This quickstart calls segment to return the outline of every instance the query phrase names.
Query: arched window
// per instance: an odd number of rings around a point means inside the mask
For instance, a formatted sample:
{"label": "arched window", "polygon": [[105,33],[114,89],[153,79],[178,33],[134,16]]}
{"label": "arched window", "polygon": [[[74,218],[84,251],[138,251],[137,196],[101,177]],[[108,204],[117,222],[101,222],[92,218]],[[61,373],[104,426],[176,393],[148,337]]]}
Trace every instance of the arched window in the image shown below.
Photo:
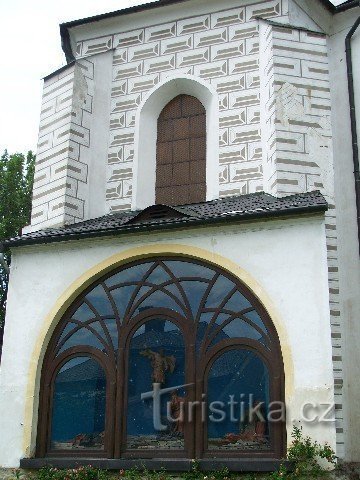
{"label": "arched window", "polygon": [[199,100],[192,96],[183,94],[176,97],[165,106],[158,119],[157,136],[156,181],[155,197],[156,202],[171,205],[176,205],[206,201],[206,110]]}
{"label": "arched window", "polygon": [[70,359],[61,367],[54,380],[52,413],[51,418],[51,449],[58,450],[81,449],[104,450],[106,396],[106,377],[103,369],[95,359],[80,356]]}
{"label": "arched window", "polygon": [[[220,268],[193,259],[181,257],[157,257],[135,261],[107,274],[85,290],[70,307],[56,328],[45,356],[41,384],[37,455],[121,458],[161,458],[247,457],[258,454],[264,457],[281,458],[285,448],[285,428],[283,422],[270,423],[268,416],[272,402],[284,401],[284,371],[278,336],[265,308],[240,281]],[[250,418],[242,413],[257,407],[263,418]]]}

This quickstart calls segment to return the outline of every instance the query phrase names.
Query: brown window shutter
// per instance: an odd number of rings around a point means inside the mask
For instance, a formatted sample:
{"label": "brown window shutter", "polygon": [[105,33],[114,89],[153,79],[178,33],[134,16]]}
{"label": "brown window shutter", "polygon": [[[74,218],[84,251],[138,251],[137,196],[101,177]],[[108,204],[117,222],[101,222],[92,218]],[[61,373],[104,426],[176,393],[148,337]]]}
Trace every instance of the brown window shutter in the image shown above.
{"label": "brown window shutter", "polygon": [[206,110],[199,100],[192,96],[186,95],[179,95],[169,102],[163,109],[158,118],[156,176],[156,204],[163,203],[169,205],[179,205],[206,201]]}

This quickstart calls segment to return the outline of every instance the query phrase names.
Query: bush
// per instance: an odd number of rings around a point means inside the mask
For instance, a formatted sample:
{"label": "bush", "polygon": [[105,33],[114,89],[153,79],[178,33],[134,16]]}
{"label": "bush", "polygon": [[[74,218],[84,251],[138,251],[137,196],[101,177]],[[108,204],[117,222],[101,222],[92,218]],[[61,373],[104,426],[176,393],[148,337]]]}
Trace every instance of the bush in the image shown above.
{"label": "bush", "polygon": [[[313,479],[317,477],[322,477],[326,476],[328,472],[321,467],[319,463],[319,459],[324,459],[331,465],[335,466],[337,459],[334,452],[328,444],[321,445],[307,436],[303,436],[302,428],[294,427],[292,433],[292,443],[288,450],[287,459],[293,463],[293,467],[292,471],[288,471],[284,464],[280,466],[279,470],[270,474],[261,476],[262,479],[281,480],[295,480],[307,478]],[[65,470],[49,467],[44,467],[31,476],[29,480],[134,480],[172,480],[176,479],[164,469],[156,472],[150,471],[146,468],[136,468],[125,470],[121,470],[115,473],[89,466],[72,469]],[[193,459],[191,470],[175,476],[177,479],[188,480],[231,480],[231,478],[237,478],[245,480],[261,480],[256,474],[241,475],[235,474],[230,474],[228,469],[225,467],[209,473],[201,472],[199,462]],[[14,479],[19,480],[22,476],[19,469],[14,472]],[[24,480],[28,479],[27,475]]]}
{"label": "bush", "polygon": [[36,474],[36,480],[107,480],[109,477],[109,472],[105,470],[95,468],[91,466],[87,466],[83,467],[79,467],[74,469],[68,469],[66,470],[49,467],[45,467],[40,469]]}
{"label": "bush", "polygon": [[324,459],[331,465],[335,466],[337,459],[334,452],[328,444],[322,445],[315,441],[312,441],[310,437],[303,437],[302,427],[298,427],[294,426],[292,434],[293,441],[288,451],[288,459],[294,462],[294,466],[295,466],[293,478],[300,478],[303,476],[307,476],[313,478],[317,476],[323,475],[327,472],[319,465],[319,459]]}

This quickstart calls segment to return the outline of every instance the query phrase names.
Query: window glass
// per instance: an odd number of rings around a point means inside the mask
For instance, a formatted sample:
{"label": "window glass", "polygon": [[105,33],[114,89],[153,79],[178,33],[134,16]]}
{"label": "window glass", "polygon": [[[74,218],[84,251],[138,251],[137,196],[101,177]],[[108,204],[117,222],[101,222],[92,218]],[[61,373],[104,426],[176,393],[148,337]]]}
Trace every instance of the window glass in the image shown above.
{"label": "window glass", "polygon": [[[106,454],[117,450],[130,452],[131,456],[143,458],[143,452],[154,452],[150,456],[160,456],[169,450],[178,451],[178,456],[187,455],[197,441],[202,451],[229,451],[229,456],[251,450],[258,452],[277,448],[281,428],[255,418],[239,417],[258,405],[262,413],[267,413],[269,406],[270,381],[274,381],[271,390],[272,400],[281,400],[283,384],[280,349],[277,336],[267,315],[249,290],[221,269],[189,258],[171,257],[164,258],[154,257],[99,280],[71,306],[56,330],[56,336],[51,341],[43,369],[50,374],[57,368],[52,359],[61,355],[78,355],[66,362],[55,378],[50,393],[45,393],[44,404],[51,408],[40,415],[44,424],[50,420],[40,446],[45,451],[49,445],[56,450],[70,450],[103,449],[105,443],[109,448]],[[117,392],[108,399],[107,412],[111,423],[120,410],[120,418],[115,422],[122,433],[120,445],[111,444],[113,436],[105,441],[105,399],[106,383],[103,369],[91,356],[93,352],[97,349],[99,358],[105,358],[111,388]],[[195,377],[205,389],[191,388],[191,400],[197,402],[197,407],[189,406],[186,414],[200,414],[203,400],[205,405],[203,430],[194,437],[183,416],[189,387],[184,384],[194,382]],[[227,407],[232,398],[243,406],[234,421],[228,413],[219,421],[218,402]],[[155,382],[162,391],[157,418],[153,400]],[[272,379],[261,355],[269,359],[268,365],[275,366]],[[221,355],[212,363],[211,358],[220,351]],[[270,447],[270,433],[274,441]]]}
{"label": "window glass", "polygon": [[167,308],[175,311],[181,314],[185,314],[185,312],[182,303],[178,303],[169,295],[165,292],[160,290],[156,290],[148,296],[143,298],[139,297],[138,298],[139,303],[137,307],[134,311],[133,315],[136,315],[147,309],[154,308]]}
{"label": "window glass", "polygon": [[225,352],[215,360],[208,374],[208,390],[207,394],[208,408],[208,449],[213,450],[227,451],[232,450],[266,450],[270,448],[269,433],[269,424],[267,420],[269,403],[269,375],[267,367],[258,355],[251,351],[243,349],[234,349]]}
{"label": "window glass", "polygon": [[215,273],[214,271],[208,268],[198,264],[183,261],[179,261],[175,260],[176,261],[166,261],[164,262],[171,270],[178,279],[185,278],[193,277],[197,278],[199,277],[210,280],[214,277]]}
{"label": "window glass", "polygon": [[109,288],[126,283],[136,283],[140,281],[144,276],[151,266],[153,264],[150,262],[145,262],[125,269],[112,276],[105,280],[105,283]]}
{"label": "window glass", "polygon": [[114,311],[107,295],[104,289],[101,285],[99,285],[86,295],[86,299],[96,310],[98,315],[105,316],[113,316],[115,312]]}
{"label": "window glass", "polygon": [[[185,353],[183,337],[178,327],[169,321],[153,318],[139,328],[131,340],[129,352],[128,385],[127,443],[127,448],[131,450],[178,450],[184,448],[184,418],[182,414],[185,392],[183,386],[185,382]],[[155,402],[150,398],[142,400],[141,395],[153,391],[153,383],[159,383],[161,389],[169,389],[166,393],[162,394],[158,418],[160,424],[156,421],[154,409]]]}
{"label": "window glass", "polygon": [[220,276],[216,281],[209,294],[205,303],[205,307],[210,308],[218,307],[230,293],[233,288],[234,290],[235,284],[226,277]]}
{"label": "window glass", "polygon": [[51,448],[57,450],[100,450],[104,449],[105,425],[106,385],[106,380],[104,371],[97,361],[88,357],[76,357],[67,362],[58,372],[54,385],[51,438]]}
{"label": "window glass", "polygon": [[96,348],[102,351],[105,349],[105,346],[100,340],[90,329],[86,328],[80,328],[73,334],[65,342],[59,350],[58,353],[59,354],[68,349],[72,347],[79,346],[88,346]]}
{"label": "window glass", "polygon": [[219,342],[231,338],[246,338],[258,341],[264,345],[266,345],[267,338],[263,336],[263,334],[249,324],[243,319],[236,318],[230,322],[222,328],[222,329],[215,337],[211,342],[211,346],[215,346]]}

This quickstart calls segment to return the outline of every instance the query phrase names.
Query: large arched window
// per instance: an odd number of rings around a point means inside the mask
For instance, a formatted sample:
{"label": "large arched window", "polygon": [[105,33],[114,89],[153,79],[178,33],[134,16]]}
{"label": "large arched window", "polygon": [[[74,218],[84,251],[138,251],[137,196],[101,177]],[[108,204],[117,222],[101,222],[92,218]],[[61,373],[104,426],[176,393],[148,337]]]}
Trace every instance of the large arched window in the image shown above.
{"label": "large arched window", "polygon": [[205,108],[198,99],[192,96],[183,94],[176,97],[165,106],[158,119],[157,138],[156,181],[155,197],[158,204],[176,205],[206,201],[206,115]]}
{"label": "large arched window", "polygon": [[[68,310],[56,328],[45,356],[41,384],[37,455],[85,457],[130,458],[153,458],[260,457],[281,458],[285,447],[284,422],[269,422],[272,403],[284,400],[284,371],[279,341],[274,327],[265,309],[252,293],[237,279],[218,267],[193,259],[181,257],[156,257],[136,261],[123,266],[99,279],[82,293]],[[255,409],[259,414],[250,418],[248,413]]]}

